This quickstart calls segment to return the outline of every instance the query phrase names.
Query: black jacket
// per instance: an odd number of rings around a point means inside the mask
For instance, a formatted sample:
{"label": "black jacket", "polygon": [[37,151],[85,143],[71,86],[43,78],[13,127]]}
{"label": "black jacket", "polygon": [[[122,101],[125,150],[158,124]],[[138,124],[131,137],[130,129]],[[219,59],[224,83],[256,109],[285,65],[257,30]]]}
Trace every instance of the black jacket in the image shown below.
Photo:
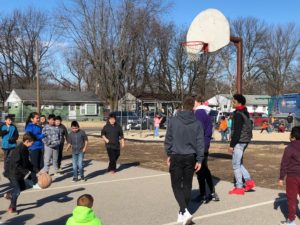
{"label": "black jacket", "polygon": [[124,138],[124,136],[122,128],[118,123],[116,123],[113,125],[112,125],[108,122],[103,128],[101,132],[101,137],[104,135],[109,141],[110,142],[106,144],[106,147],[111,148],[120,148],[120,140]]}
{"label": "black jacket", "polygon": [[165,149],[168,156],[175,154],[183,154],[181,155],[190,154],[196,154],[196,158],[197,162],[202,163],[204,154],[204,133],[201,122],[197,121],[197,120],[193,112],[183,111],[177,113],[177,116],[170,119],[168,123],[168,126],[165,141]]}
{"label": "black jacket", "polygon": [[33,171],[33,167],[30,161],[29,160],[29,152],[27,147],[22,143],[20,143],[16,148],[10,151],[8,158],[5,165],[5,169],[4,176],[8,178],[23,179],[24,179],[25,175],[30,171]]}
{"label": "black jacket", "polygon": [[[245,139],[249,139],[250,138],[245,138],[245,137],[250,135],[250,134],[247,133],[251,133],[251,140],[252,136],[252,130],[253,129],[249,127],[249,128],[245,127],[245,123],[246,123],[242,114],[242,112],[245,116],[245,118],[249,119],[249,114],[247,110],[247,108],[245,108],[240,110],[236,110],[233,112],[232,131],[230,145],[230,147],[234,148],[236,144],[241,143],[249,143],[249,140],[245,141]],[[251,122],[250,119],[248,122],[252,123]],[[246,132],[246,129],[244,128],[248,128]]]}

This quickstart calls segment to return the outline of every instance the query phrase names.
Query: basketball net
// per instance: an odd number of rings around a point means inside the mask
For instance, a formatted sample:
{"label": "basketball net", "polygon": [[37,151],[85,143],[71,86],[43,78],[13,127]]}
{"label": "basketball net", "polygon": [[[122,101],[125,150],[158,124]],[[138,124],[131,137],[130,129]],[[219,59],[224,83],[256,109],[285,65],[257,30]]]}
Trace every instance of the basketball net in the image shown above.
{"label": "basketball net", "polygon": [[185,47],[187,52],[188,58],[190,61],[198,61],[200,58],[201,54],[209,52],[208,51],[208,44],[201,41],[191,41],[187,42],[184,42],[180,44]]}

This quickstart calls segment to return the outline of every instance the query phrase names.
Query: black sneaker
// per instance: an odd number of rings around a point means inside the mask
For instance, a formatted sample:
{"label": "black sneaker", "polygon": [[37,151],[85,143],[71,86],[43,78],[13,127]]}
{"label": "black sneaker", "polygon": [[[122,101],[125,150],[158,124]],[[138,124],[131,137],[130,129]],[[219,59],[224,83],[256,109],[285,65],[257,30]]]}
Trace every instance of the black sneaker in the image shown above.
{"label": "black sneaker", "polygon": [[220,199],[217,193],[213,193],[210,195],[212,200],[215,201],[220,201]]}
{"label": "black sneaker", "polygon": [[74,178],[73,177],[72,182],[77,182],[78,180],[78,178]]}
{"label": "black sneaker", "polygon": [[81,181],[85,182],[86,180],[87,179],[83,176],[81,176]]}

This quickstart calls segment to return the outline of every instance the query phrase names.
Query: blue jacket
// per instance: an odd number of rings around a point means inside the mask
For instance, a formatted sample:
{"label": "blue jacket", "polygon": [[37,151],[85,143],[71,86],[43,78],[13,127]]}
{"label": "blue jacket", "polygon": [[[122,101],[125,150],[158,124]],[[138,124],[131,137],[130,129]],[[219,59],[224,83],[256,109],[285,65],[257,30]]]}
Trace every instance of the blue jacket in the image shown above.
{"label": "blue jacket", "polygon": [[196,119],[201,122],[203,127],[204,133],[205,151],[205,153],[207,153],[209,148],[212,136],[212,121],[210,117],[204,109],[196,109],[195,114]]}
{"label": "blue jacket", "polygon": [[19,134],[17,128],[13,124],[8,127],[6,124],[3,124],[0,129],[0,134],[2,137],[2,147],[4,150],[8,149],[12,149],[16,147],[17,140],[19,136]]}
{"label": "blue jacket", "polygon": [[30,151],[33,150],[40,150],[44,148],[44,144],[43,144],[42,140],[45,136],[46,135],[42,134],[42,127],[38,125],[34,124],[30,122],[25,128],[26,133],[27,132],[31,132],[36,138],[37,139],[29,149]]}

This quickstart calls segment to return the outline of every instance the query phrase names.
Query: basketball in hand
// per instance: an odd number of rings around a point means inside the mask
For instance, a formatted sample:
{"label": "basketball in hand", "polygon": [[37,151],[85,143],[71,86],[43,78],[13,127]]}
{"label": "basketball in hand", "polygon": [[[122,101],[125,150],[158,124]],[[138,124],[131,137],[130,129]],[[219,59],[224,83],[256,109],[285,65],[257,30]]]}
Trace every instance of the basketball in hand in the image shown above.
{"label": "basketball in hand", "polygon": [[47,173],[41,173],[40,175],[39,173],[38,180],[38,185],[43,189],[47,188],[51,185],[52,181],[52,180],[51,176]]}

